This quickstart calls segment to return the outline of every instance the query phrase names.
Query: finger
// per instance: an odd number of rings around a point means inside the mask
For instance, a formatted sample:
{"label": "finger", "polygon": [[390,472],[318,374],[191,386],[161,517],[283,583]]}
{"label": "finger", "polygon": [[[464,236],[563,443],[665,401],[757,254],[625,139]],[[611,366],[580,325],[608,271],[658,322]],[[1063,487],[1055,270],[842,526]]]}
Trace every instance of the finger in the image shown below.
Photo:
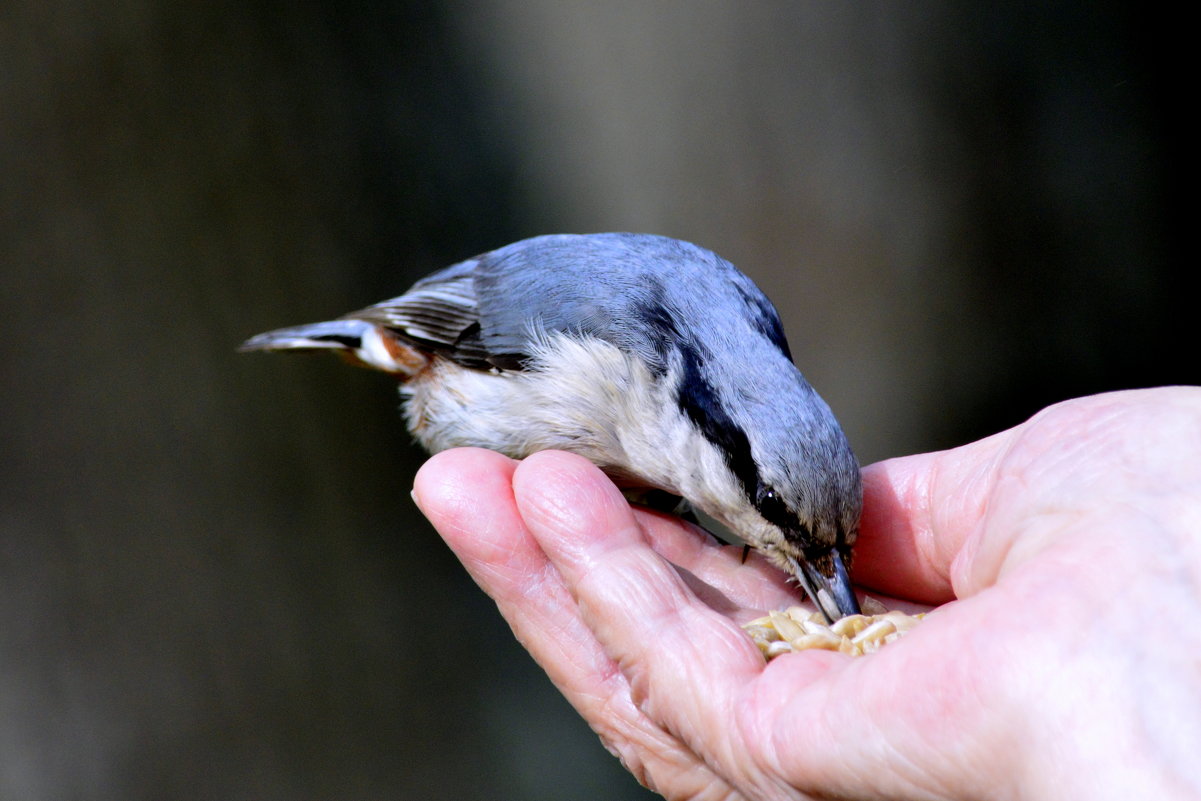
{"label": "finger", "polygon": [[760,616],[767,610],[800,604],[804,601],[803,594],[785,573],[770,564],[756,551],[745,557],[742,546],[718,544],[708,533],[671,515],[635,508],[635,518],[650,547],[674,565],[690,589],[710,607],[743,623]]}
{"label": "finger", "polygon": [[732,759],[730,715],[740,691],[764,669],[763,657],[737,625],[697,600],[671,565],[649,548],[636,519],[618,491],[588,462],[571,454],[547,452],[531,456],[518,468],[513,481],[519,508],[528,526],[577,599],[582,614],[609,655],[628,677],[635,702],[648,716],[696,750],[708,762],[737,774],[747,762]]}
{"label": "finger", "polygon": [[591,645],[595,640],[570,609],[574,604],[556,570],[527,531],[513,499],[512,478],[518,463],[494,452],[474,449],[456,449],[436,455],[423,466],[415,478],[414,493],[419,505],[474,578],[495,601],[516,634],[564,691],[581,691],[577,676],[610,667],[602,651]]}
{"label": "finger", "polygon": [[899,597],[932,604],[944,603],[956,597],[951,579],[953,561],[982,518],[995,476],[995,467],[1013,435],[1011,430],[953,450],[889,459],[863,469],[864,507],[859,538],[855,545],[854,576],[857,583]]}
{"label": "finger", "polygon": [[639,781],[705,797],[725,786],[689,749],[649,722],[633,704],[625,677],[600,646],[579,615],[574,602],[558,574],[526,529],[514,503],[511,478],[518,463],[490,451],[458,448],[433,457],[417,472],[413,497],[475,579],[494,600],[517,637],[562,692]]}
{"label": "finger", "polygon": [[[1014,428],[956,449],[884,461],[864,469],[864,514],[856,550],[855,577],[858,582],[906,597],[938,603],[992,586],[1005,565],[1016,565],[1062,535],[1065,509],[1087,510],[1121,495],[1134,479],[1129,466],[1137,463],[1139,476],[1155,475],[1156,490],[1162,490],[1163,476],[1180,481],[1179,460],[1168,459],[1155,474],[1149,460],[1189,441],[1190,425],[1195,425],[1197,392],[1175,388],[1102,394],[1055,404]],[[1012,547],[1020,538],[1023,543],[1016,560]],[[1042,535],[1036,536],[1032,522],[1037,516]]]}

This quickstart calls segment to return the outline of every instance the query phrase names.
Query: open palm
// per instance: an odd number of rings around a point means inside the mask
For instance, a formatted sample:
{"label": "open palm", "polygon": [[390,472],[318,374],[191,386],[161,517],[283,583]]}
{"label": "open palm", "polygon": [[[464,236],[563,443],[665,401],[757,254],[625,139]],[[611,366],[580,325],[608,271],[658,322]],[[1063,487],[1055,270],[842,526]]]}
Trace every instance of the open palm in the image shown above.
{"label": "open palm", "polygon": [[417,476],[414,497],[552,680],[638,780],[670,799],[915,798],[1172,798],[1201,796],[1201,622],[1201,389],[1181,388],[1096,396],[1053,406],[1023,425],[963,448],[883,462],[865,469],[865,513],[853,571],[857,584],[937,609],[905,638],[864,659],[821,650],[787,654],[767,664],[738,623],[797,601],[797,589],[757,557],[742,564],[740,548],[722,547],[683,522],[631,506],[594,466],[574,455],[546,451],[519,463],[485,450],[453,450],[432,458]]}

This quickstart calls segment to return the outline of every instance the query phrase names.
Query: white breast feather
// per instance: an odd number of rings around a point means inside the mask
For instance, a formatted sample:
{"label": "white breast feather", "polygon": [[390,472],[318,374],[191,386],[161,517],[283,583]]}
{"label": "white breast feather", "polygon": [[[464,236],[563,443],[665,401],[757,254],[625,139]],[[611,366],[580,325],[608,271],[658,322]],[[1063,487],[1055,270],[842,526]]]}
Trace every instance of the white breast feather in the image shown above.
{"label": "white breast feather", "polygon": [[540,450],[559,449],[578,453],[618,476],[635,477],[650,485],[687,497],[709,514],[729,524],[739,523],[750,507],[721,454],[687,419],[676,404],[674,367],[660,380],[638,359],[602,340],[553,335],[541,338],[525,371],[482,373],[440,359],[417,378],[402,385],[406,420],[413,435],[431,452],[462,446],[485,447],[519,459]]}

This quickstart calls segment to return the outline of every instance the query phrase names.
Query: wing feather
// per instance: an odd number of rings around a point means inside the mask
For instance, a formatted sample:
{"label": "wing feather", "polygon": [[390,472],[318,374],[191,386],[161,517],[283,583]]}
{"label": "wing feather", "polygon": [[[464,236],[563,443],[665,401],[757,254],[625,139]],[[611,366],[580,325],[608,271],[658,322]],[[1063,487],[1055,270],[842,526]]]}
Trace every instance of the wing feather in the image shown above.
{"label": "wing feather", "polygon": [[[639,354],[655,373],[666,371],[668,355],[681,344],[707,351],[720,351],[720,341],[747,336],[764,341],[787,356],[787,347],[776,311],[758,289],[727,262],[700,247],[662,237],[630,234],[600,234],[583,236],[555,235],[528,239],[470,259],[429,275],[400,296],[345,316],[383,326],[415,346],[474,368],[522,369],[533,349],[532,336],[557,333],[597,338]],[[689,291],[672,291],[673,286],[687,287]]]}
{"label": "wing feather", "polygon": [[479,340],[479,311],[474,286],[474,259],[453,266],[426,277],[403,295],[345,315],[347,319],[362,320],[385,327],[413,344],[473,367],[487,367],[486,354]]}

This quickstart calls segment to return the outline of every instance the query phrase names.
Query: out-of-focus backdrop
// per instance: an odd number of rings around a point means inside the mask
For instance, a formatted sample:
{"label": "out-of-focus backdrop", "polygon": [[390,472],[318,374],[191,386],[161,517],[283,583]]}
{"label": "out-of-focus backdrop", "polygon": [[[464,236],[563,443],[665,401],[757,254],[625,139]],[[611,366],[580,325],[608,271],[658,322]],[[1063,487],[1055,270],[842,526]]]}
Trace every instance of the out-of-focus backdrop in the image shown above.
{"label": "out-of-focus backdrop", "polygon": [[1016,423],[1049,402],[1096,391],[1200,380],[1191,295],[1183,290],[1185,200],[1194,148],[1184,149],[1183,37],[1134,4],[1058,2],[989,8],[965,3],[477,2],[210,0],[0,0],[0,799],[647,799],[512,640],[497,614],[414,510],[407,493],[423,455],[407,443],[390,380],[328,360],[235,355],[242,338],[273,327],[327,318],[396,294],[429,270],[530,234],[634,229],[685,238],[717,251],[751,274],[779,306],[800,365],[840,416],[863,461],[954,445]]}

